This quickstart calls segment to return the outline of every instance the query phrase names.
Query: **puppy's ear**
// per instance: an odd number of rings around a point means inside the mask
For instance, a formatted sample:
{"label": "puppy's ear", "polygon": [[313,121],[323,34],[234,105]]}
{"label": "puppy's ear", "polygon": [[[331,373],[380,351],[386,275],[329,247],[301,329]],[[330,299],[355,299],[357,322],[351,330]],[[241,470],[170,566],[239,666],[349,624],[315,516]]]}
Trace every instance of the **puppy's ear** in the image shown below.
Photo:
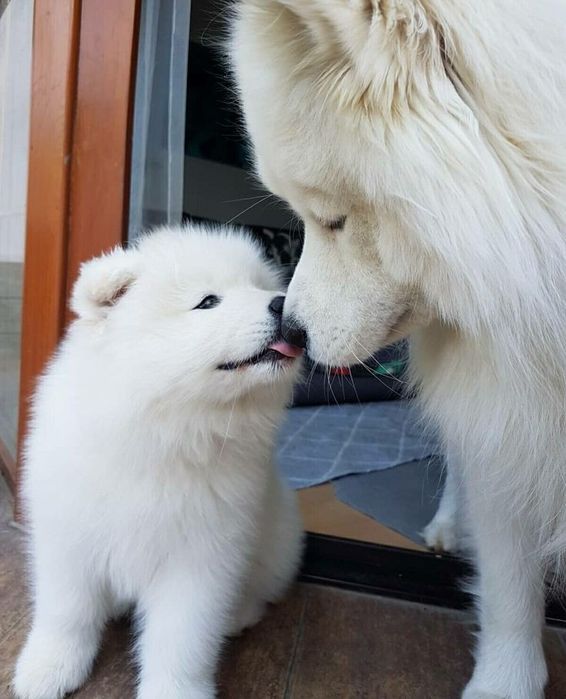
{"label": "puppy's ear", "polygon": [[116,248],[111,252],[82,264],[72,292],[70,305],[72,310],[81,318],[92,321],[102,320],[106,317],[111,309],[127,291],[131,284],[135,281],[136,275],[135,263],[136,259],[135,251]]}

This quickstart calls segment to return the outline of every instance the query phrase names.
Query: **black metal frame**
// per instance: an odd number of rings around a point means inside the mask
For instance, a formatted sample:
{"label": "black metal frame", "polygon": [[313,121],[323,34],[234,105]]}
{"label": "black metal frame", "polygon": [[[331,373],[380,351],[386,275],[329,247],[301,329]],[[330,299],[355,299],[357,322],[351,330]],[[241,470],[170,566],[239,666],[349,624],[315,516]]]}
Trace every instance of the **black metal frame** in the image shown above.
{"label": "black metal frame", "polygon": [[[384,596],[437,606],[458,609],[473,609],[473,601],[471,595],[465,591],[463,584],[473,576],[473,568],[464,560],[451,556],[391,547],[308,532],[306,549],[301,576],[302,581]],[[566,627],[566,608],[558,598],[548,601],[546,612],[547,622],[552,625]]]}

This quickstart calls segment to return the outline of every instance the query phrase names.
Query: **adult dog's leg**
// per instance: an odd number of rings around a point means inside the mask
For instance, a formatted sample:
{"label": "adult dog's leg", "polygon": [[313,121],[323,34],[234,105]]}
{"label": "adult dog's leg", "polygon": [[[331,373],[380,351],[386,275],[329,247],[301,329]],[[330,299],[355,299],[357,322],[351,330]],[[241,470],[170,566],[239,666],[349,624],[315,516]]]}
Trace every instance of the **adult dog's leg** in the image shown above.
{"label": "adult dog's leg", "polygon": [[446,457],[446,478],[440,504],[433,519],[425,528],[422,534],[428,547],[438,551],[451,552],[457,550],[458,540],[457,531],[458,523],[459,495],[461,474],[460,469],[460,461],[455,449],[448,447]]}
{"label": "adult dog's leg", "polygon": [[518,514],[502,493],[480,477],[468,478],[466,474],[464,484],[469,508],[471,532],[475,544],[479,574],[479,608],[481,628],[476,656],[476,666],[471,680],[463,695],[464,699],[542,699],[547,675],[541,640],[544,615],[544,578],[541,563],[524,517],[528,517],[528,511]]}

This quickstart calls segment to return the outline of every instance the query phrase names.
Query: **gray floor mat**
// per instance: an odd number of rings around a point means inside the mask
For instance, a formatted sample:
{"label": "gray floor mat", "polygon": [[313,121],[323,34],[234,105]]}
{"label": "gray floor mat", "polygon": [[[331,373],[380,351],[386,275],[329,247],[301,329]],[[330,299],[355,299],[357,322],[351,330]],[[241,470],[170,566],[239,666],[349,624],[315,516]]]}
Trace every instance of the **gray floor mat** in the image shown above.
{"label": "gray floor mat", "polygon": [[351,474],[362,474],[385,469],[418,459],[422,459],[438,453],[438,447],[434,439],[425,434],[423,427],[409,401],[395,401],[348,405],[295,408],[288,411],[288,417],[280,432],[277,456],[280,469],[292,487],[298,489],[316,485]]}
{"label": "gray floor mat", "polygon": [[339,500],[420,544],[424,543],[420,533],[434,516],[442,490],[444,475],[443,461],[439,458],[432,458],[401,465],[391,469],[343,477],[334,482],[335,492]]}

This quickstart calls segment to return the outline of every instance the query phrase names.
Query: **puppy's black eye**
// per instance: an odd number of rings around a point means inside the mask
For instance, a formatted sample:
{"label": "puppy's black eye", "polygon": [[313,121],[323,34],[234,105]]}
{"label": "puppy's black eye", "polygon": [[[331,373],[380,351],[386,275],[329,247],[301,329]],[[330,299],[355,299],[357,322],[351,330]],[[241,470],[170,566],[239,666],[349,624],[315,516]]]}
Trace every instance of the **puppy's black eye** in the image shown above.
{"label": "puppy's black eye", "polygon": [[211,309],[219,305],[221,298],[215,295],[208,295],[192,310],[201,309],[206,310]]}
{"label": "puppy's black eye", "polygon": [[323,222],[324,227],[332,231],[339,231],[343,230],[346,222],[346,216],[343,216],[336,219],[329,221]]}

